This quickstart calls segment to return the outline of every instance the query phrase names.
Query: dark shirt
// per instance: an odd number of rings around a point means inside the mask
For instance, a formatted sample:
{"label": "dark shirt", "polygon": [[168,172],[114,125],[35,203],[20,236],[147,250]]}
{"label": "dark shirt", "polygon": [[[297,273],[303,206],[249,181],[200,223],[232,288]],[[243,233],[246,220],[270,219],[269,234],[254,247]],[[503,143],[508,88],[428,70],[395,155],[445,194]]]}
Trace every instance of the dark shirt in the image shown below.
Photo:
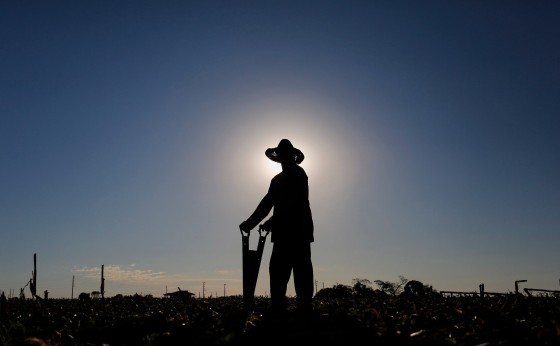
{"label": "dark shirt", "polygon": [[262,200],[255,211],[246,222],[253,228],[266,217],[273,207],[271,242],[314,242],[314,228],[309,200],[308,178],[305,170],[296,164],[284,165],[283,171],[275,176],[271,181],[268,192]]}

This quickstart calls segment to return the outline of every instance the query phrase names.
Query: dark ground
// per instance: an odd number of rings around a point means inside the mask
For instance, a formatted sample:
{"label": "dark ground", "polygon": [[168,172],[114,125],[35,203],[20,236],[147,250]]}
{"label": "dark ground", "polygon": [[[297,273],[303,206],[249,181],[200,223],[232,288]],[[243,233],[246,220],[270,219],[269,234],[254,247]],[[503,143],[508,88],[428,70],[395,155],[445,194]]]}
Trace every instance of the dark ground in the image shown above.
{"label": "dark ground", "polygon": [[139,295],[87,300],[53,299],[42,301],[10,299],[5,316],[0,321],[0,345],[133,345],[284,345],[307,343],[324,345],[560,345],[560,297],[529,297],[518,295],[480,298],[476,297],[444,298],[436,295],[428,297],[406,296],[391,296],[376,294],[369,297],[343,297],[314,300],[314,310],[309,314],[298,313],[291,298],[288,313],[282,316],[267,315],[268,298],[256,297],[254,308],[248,312],[244,311],[241,297],[237,296],[186,301]]}

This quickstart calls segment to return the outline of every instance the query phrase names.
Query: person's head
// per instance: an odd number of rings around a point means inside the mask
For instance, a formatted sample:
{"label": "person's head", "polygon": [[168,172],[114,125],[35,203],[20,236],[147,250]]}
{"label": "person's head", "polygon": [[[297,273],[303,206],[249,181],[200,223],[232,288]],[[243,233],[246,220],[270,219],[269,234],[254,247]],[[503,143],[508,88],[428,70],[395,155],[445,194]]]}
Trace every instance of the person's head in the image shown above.
{"label": "person's head", "polygon": [[304,157],[303,153],[298,149],[293,146],[291,142],[287,139],[282,139],[276,148],[268,148],[265,152],[266,156],[273,161],[278,162],[284,164],[294,163],[299,164],[303,161]]}

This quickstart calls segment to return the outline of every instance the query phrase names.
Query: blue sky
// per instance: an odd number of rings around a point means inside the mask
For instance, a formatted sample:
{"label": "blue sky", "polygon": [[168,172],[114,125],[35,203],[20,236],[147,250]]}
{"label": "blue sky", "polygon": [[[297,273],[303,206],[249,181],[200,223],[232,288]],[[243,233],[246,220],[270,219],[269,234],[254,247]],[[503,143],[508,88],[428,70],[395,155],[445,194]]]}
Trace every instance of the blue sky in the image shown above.
{"label": "blue sky", "polygon": [[[482,282],[487,291],[510,292],[515,280],[527,279],[526,287],[559,289],[560,121],[557,114],[560,107],[560,3],[553,1],[532,2],[500,1],[7,1],[0,4],[0,291],[17,292],[30,280],[35,252],[38,259],[38,292],[48,290],[51,297],[71,297],[72,276],[75,280],[74,294],[99,290],[101,264],[105,265],[106,295],[142,293],[157,295],[179,288],[206,295],[241,294],[241,237],[237,226],[252,213],[279,168],[265,157],[264,151],[286,137],[306,155],[303,166],[310,178],[310,200],[316,228],[312,254],[318,288],[350,283],[355,278],[396,282],[400,275],[432,285],[437,290],[475,291]],[[268,262],[272,245],[267,241],[256,294],[268,294]],[[250,245],[256,247],[257,235],[253,232]]]}

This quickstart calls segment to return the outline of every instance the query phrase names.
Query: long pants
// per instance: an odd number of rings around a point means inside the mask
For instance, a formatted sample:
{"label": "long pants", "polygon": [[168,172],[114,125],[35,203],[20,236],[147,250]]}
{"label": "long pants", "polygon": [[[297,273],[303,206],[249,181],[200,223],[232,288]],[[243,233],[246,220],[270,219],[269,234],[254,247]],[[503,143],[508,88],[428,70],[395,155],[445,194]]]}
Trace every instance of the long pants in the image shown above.
{"label": "long pants", "polygon": [[292,271],[294,276],[294,285],[298,307],[302,309],[310,309],[313,293],[314,282],[313,273],[313,267],[311,259],[311,245],[309,242],[301,243],[274,243],[269,266],[271,302],[271,308],[275,310],[286,310],[286,297],[287,287]]}

